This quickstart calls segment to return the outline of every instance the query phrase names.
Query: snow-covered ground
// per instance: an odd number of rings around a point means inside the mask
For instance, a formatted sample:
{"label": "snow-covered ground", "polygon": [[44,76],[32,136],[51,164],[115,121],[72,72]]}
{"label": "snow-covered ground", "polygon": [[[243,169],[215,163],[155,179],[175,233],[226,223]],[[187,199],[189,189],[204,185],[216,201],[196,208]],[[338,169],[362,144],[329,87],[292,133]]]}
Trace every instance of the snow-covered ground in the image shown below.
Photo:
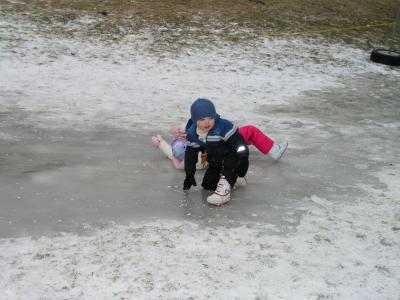
{"label": "snow-covered ground", "polygon": [[[118,43],[44,36],[11,18],[0,20],[0,222],[2,228],[0,244],[0,279],[1,299],[352,299],[399,299],[400,277],[400,188],[400,134],[399,69],[370,63],[367,51],[329,42],[321,38],[269,39],[255,42],[223,43],[200,49],[195,47],[159,56],[145,50],[150,37],[131,36]],[[283,161],[275,165],[254,150],[252,154],[248,187],[236,191],[231,204],[221,208],[207,207],[201,189],[193,189],[189,198],[181,192],[182,173],[178,172],[150,146],[148,137],[155,132],[168,133],[169,127],[187,119],[190,103],[198,97],[208,97],[214,101],[220,114],[238,124],[255,124],[276,139],[284,137],[289,140],[290,147]],[[106,221],[100,225],[96,217]]]}

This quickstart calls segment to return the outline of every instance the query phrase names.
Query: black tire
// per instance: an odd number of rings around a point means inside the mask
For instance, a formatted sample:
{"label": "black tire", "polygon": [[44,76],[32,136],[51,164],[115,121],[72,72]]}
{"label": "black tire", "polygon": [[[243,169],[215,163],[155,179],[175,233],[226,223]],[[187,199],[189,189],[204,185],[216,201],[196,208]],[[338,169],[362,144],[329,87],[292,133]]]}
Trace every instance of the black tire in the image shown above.
{"label": "black tire", "polygon": [[400,53],[388,50],[389,49],[374,49],[371,54],[370,58],[373,62],[394,66],[400,66]]}

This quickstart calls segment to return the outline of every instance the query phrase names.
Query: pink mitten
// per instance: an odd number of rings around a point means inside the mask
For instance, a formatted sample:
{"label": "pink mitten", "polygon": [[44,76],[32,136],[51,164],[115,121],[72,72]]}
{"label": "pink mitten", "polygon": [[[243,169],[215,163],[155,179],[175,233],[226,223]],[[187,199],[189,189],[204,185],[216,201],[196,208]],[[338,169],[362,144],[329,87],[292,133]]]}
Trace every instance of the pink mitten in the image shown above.
{"label": "pink mitten", "polygon": [[152,142],[154,146],[158,148],[162,139],[160,135],[157,135],[152,137]]}

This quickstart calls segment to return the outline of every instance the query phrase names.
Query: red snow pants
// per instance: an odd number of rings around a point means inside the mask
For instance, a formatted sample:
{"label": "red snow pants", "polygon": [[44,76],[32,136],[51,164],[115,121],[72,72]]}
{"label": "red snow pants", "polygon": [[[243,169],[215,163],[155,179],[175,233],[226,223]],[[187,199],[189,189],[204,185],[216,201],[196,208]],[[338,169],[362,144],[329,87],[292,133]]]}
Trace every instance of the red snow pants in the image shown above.
{"label": "red snow pants", "polygon": [[251,125],[248,125],[238,128],[239,133],[243,136],[248,145],[253,145],[260,151],[264,154],[267,154],[273,146],[274,142],[259,129],[256,127]]}

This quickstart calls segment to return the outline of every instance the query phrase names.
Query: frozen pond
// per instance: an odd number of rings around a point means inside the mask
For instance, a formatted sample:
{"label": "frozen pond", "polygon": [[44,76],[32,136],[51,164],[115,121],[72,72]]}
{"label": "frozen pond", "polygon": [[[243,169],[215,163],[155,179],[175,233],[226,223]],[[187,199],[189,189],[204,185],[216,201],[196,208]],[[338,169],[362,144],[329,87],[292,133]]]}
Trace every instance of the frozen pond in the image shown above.
{"label": "frozen pond", "polygon": [[[30,113],[17,110],[2,114],[2,135],[9,138],[2,141],[1,166],[1,186],[2,208],[0,214],[0,232],[2,237],[28,235],[38,236],[61,231],[83,232],[87,224],[107,224],[112,222],[124,224],[134,221],[145,221],[161,219],[189,220],[212,226],[218,225],[239,224],[243,221],[260,222],[277,225],[283,232],[294,228],[307,204],[307,197],[319,194],[332,201],[347,202],[362,197],[364,192],[359,183],[385,189],[383,185],[373,176],[373,172],[383,167],[394,165],[399,154],[399,119],[397,95],[397,80],[388,76],[379,78],[361,77],[350,80],[346,87],[310,93],[304,99],[292,105],[261,106],[260,113],[266,112],[282,119],[282,130],[290,142],[290,148],[282,161],[275,163],[252,148],[248,187],[236,189],[231,205],[218,209],[208,206],[205,200],[207,193],[197,186],[188,195],[182,192],[183,171],[174,170],[171,163],[150,144],[151,131],[147,134],[118,129],[98,128],[89,131],[57,130],[20,126],[17,121],[26,118],[24,114]],[[197,181],[201,182],[202,171],[197,173]],[[169,138],[166,130],[164,136]]]}
{"label": "frozen pond", "polygon": [[[158,57],[141,49],[152,37],[136,35],[115,43],[40,35],[27,22],[4,17],[0,24],[0,286],[4,299],[377,299],[397,299],[400,276],[398,258],[400,222],[399,202],[400,196],[400,134],[399,69],[370,63],[367,51],[319,38],[280,38],[234,43],[224,42],[201,49],[194,47],[178,53],[166,53]],[[170,127],[186,120],[191,101],[199,97],[208,97],[215,101],[218,113],[239,125],[254,124],[274,139],[288,139],[289,147],[281,162],[275,163],[254,149],[251,153],[248,186],[235,190],[230,204],[220,208],[210,207],[205,201],[207,194],[198,187],[186,194],[182,192],[183,172],[175,170],[150,142],[151,134],[160,133],[168,140]],[[202,172],[197,172],[197,183],[201,182]]]}

